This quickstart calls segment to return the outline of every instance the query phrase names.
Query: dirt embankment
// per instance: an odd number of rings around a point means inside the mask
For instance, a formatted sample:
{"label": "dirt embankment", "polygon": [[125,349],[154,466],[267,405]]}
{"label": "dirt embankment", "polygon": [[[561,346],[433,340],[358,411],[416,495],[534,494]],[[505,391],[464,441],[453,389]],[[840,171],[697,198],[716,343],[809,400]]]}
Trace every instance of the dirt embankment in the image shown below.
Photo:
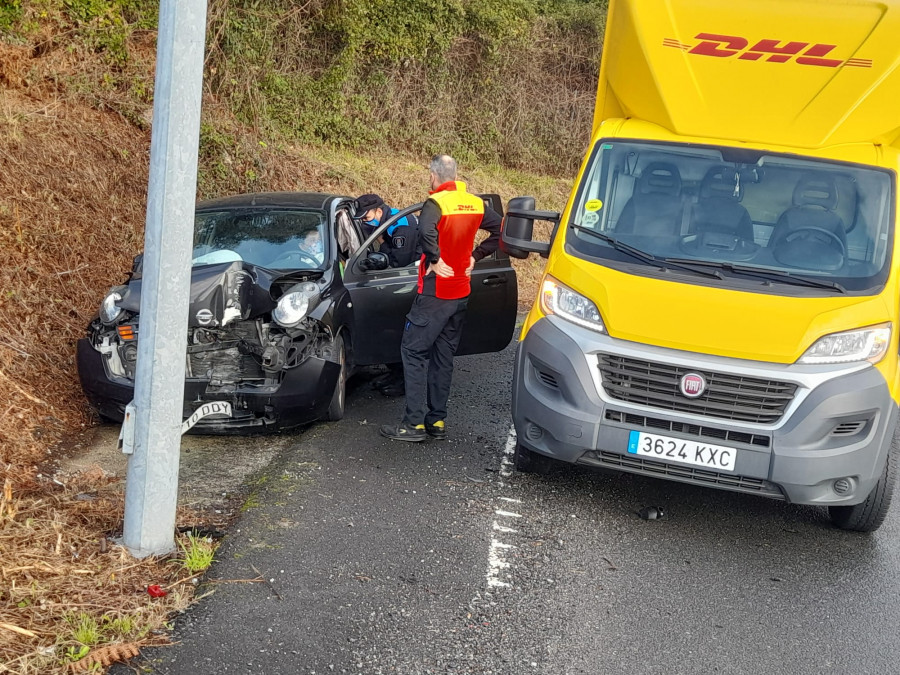
{"label": "dirt embankment", "polygon": [[[0,672],[39,673],[62,672],[75,661],[87,665],[126,657],[140,646],[166,638],[158,630],[168,613],[187,604],[192,592],[177,561],[153,560],[137,563],[105,538],[121,526],[122,492],[102,470],[59,481],[49,477],[46,462],[60,452],[60,440],[93,422],[80,389],[74,361],[75,347],[108,287],[124,280],[134,255],[142,249],[149,149],[152,95],[106,85],[109,65],[88,51],[68,48],[59,36],[27,45],[0,44],[0,392],[0,523]],[[224,105],[206,92],[200,146],[199,198],[261,190],[315,190],[353,195],[376,190],[398,207],[422,200],[426,187],[425,158],[351,153],[319,146],[301,147],[279,138],[262,138],[255,128],[238,123]],[[561,208],[570,181],[478,166],[462,173],[473,189],[503,195],[534,194],[541,208]],[[127,78],[118,71],[116,81],[152,82],[154,33],[147,31],[131,36]],[[532,297],[543,263],[535,259],[519,264],[520,296]],[[146,584],[163,584],[171,593],[147,606]],[[92,643],[78,627],[93,626],[96,640]]]}

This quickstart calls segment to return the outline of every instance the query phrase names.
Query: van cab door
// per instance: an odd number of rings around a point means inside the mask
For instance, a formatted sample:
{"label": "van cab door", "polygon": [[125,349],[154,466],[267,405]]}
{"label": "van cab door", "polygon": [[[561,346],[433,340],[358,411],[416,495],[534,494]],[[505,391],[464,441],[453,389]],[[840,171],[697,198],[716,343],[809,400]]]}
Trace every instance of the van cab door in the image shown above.
{"label": "van cab door", "polygon": [[[417,294],[418,268],[416,264],[401,268],[365,269],[365,260],[380,247],[382,233],[398,219],[410,213],[419,213],[422,203],[400,210],[395,216],[383,222],[346,263],[343,282],[350,295],[352,307],[352,325],[353,357],[355,365],[370,365],[400,362],[400,344],[407,315]],[[472,288],[462,340],[457,355],[500,351],[508,345],[514,332],[517,307],[517,286],[515,273],[507,256],[499,252],[477,263],[472,275]]]}

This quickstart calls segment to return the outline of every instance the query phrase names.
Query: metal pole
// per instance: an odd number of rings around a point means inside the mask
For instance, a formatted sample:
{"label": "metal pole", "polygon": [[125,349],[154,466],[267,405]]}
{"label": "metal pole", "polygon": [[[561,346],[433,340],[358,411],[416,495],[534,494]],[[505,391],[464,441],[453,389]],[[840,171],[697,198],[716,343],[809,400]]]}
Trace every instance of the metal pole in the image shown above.
{"label": "metal pole", "polygon": [[134,399],[135,408],[134,451],[128,462],[124,524],[124,545],[137,557],[167,553],[173,549],[179,466],[193,229],[195,205],[207,0],[160,0],[154,99],[139,336]]}

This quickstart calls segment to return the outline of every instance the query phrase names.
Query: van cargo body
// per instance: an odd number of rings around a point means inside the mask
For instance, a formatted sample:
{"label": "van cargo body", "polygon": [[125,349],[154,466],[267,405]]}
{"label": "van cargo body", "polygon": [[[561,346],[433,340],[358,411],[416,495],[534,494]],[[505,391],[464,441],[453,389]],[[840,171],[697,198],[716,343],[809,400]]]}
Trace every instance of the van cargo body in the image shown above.
{"label": "van cargo body", "polygon": [[[869,532],[881,525],[891,499],[896,471],[895,431],[898,417],[898,305],[900,286],[896,234],[900,77],[900,2],[779,1],[611,0],[609,10],[591,144],[563,214],[534,211],[533,203],[511,204],[504,226],[504,249],[520,258],[534,251],[548,257],[545,278],[519,338],[513,394],[513,414],[518,440],[516,463],[521,470],[546,470],[554,459],[827,507],[836,526]],[[556,221],[550,244],[531,241],[534,221]]]}

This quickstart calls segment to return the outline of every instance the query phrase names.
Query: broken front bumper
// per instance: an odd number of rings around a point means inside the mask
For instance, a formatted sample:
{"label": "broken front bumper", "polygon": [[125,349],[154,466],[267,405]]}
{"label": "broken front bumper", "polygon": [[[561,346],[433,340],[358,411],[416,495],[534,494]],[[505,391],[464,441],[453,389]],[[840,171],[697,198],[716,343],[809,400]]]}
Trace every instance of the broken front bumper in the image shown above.
{"label": "broken front bumper", "polygon": [[[317,420],[325,415],[338,379],[340,368],[338,364],[312,355],[298,366],[284,371],[281,383],[261,385],[237,384],[228,387],[216,386],[211,393],[208,379],[187,378],[185,384],[183,418],[188,418],[203,402],[226,401],[232,404],[233,418],[208,418],[200,420],[190,432],[217,434],[267,432],[283,430]],[[82,388],[90,404],[104,417],[117,421],[123,420],[125,406],[133,399],[133,380],[111,374],[104,361],[106,357],[93,348],[89,339],[83,338],[77,342],[77,366]]]}

